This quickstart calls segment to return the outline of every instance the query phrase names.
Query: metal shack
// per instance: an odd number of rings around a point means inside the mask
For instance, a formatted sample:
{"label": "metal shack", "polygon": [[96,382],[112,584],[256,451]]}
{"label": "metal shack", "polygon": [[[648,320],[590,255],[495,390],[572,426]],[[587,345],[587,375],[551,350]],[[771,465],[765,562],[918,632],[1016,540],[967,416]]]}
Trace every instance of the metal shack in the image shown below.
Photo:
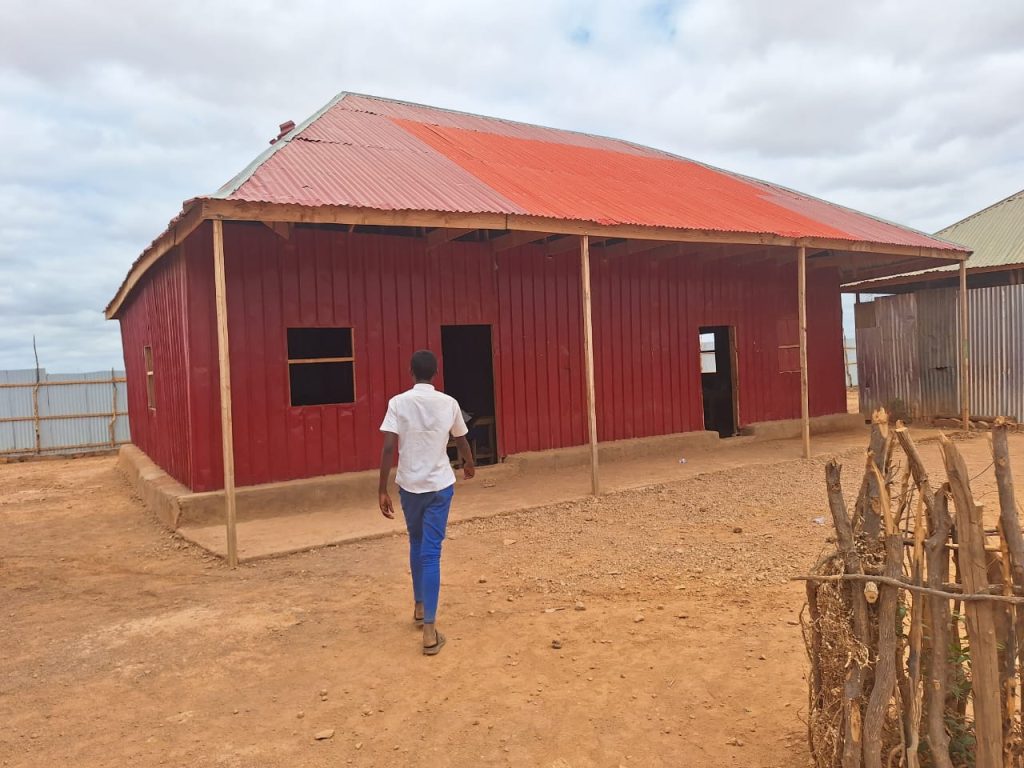
{"label": "metal shack", "polygon": [[379,460],[378,426],[389,398],[408,386],[407,360],[416,348],[433,348],[444,362],[439,385],[457,397],[477,421],[478,451],[497,460],[519,453],[591,445],[596,490],[596,443],[712,429],[727,437],[754,423],[802,418],[806,436],[811,418],[845,412],[840,284],[957,262],[968,252],[944,241],[803,194],[629,142],[344,92],[298,126],[287,123],[269,148],[218,192],[193,199],[135,262],[105,312],[122,323],[132,441],[160,467],[193,492],[257,484],[369,469]]}
{"label": "metal shack", "polygon": [[[963,283],[959,282],[955,267],[939,267],[886,278],[854,282],[843,290],[860,294],[893,294],[855,305],[857,354],[862,410],[895,403],[916,418],[973,416],[985,422],[1001,415],[1024,421],[1024,190],[937,232],[938,237],[960,243],[974,252],[965,264]],[[961,285],[966,285],[966,324],[957,308]],[[968,353],[965,362],[959,349],[965,340]]]}

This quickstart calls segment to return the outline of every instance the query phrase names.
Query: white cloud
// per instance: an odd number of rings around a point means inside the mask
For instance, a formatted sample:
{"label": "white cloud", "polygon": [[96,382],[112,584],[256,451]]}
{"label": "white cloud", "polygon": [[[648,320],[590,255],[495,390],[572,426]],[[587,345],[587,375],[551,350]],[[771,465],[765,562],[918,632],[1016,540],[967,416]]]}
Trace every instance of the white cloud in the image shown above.
{"label": "white cloud", "polygon": [[1024,187],[1024,47],[1024,6],[1015,0],[967,4],[953,0],[879,0],[861,2],[701,0],[636,3],[521,0],[515,3],[411,2],[136,2],[109,0],[101,5],[47,0],[5,5],[0,71],[0,369],[31,365],[31,335],[37,335],[43,362],[52,369],[99,368],[120,364],[118,328],[99,314],[134,258],[180,208],[183,199],[216,189],[263,149],[281,121],[306,117],[340,90],[353,90],[627,138],[776,182],[930,231]]}

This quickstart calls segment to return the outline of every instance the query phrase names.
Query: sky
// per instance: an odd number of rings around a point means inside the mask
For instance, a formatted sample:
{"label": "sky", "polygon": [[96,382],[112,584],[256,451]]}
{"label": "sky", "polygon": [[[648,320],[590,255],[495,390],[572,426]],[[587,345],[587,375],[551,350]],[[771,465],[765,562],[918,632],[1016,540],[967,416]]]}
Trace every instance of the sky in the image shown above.
{"label": "sky", "polygon": [[101,314],[136,256],[162,231],[187,198],[214,191],[263,150],[285,120],[301,121],[341,91],[354,91],[627,139],[771,181],[926,231],[934,231],[1024,188],[1024,8],[1020,0],[956,2],[949,0],[697,0],[656,2],[519,0],[513,3],[314,0],[121,1],[0,0],[0,370],[32,367],[35,336],[41,365],[56,373],[122,367],[119,327]]}

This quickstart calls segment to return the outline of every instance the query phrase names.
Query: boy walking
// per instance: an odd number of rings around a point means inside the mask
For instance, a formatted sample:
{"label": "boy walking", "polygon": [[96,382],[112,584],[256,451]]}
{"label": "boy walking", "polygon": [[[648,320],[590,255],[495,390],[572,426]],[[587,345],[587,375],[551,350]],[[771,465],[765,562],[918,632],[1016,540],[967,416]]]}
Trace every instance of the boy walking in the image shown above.
{"label": "boy walking", "polygon": [[420,350],[412,355],[410,366],[414,387],[392,398],[380,429],[384,434],[379,481],[379,506],[384,517],[394,519],[394,508],[387,488],[397,442],[399,460],[396,481],[409,536],[410,556],[414,597],[414,622],[423,626],[423,654],[436,655],[447,641],[435,628],[440,584],[440,556],[456,479],[447,455],[449,436],[454,437],[463,466],[465,480],[473,479],[475,471],[471,450],[465,436],[468,430],[456,399],[434,389],[432,383],[437,371],[437,358],[430,350]]}

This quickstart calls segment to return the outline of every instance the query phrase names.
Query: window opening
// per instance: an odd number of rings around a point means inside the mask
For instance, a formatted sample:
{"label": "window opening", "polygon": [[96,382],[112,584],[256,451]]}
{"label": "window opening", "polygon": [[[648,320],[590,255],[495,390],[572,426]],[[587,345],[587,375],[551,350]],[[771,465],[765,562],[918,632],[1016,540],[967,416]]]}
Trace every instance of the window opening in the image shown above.
{"label": "window opening", "polygon": [[291,406],[306,406],[354,403],[355,399],[353,336],[352,328],[305,327],[307,328],[287,328],[287,342],[290,394]]}

